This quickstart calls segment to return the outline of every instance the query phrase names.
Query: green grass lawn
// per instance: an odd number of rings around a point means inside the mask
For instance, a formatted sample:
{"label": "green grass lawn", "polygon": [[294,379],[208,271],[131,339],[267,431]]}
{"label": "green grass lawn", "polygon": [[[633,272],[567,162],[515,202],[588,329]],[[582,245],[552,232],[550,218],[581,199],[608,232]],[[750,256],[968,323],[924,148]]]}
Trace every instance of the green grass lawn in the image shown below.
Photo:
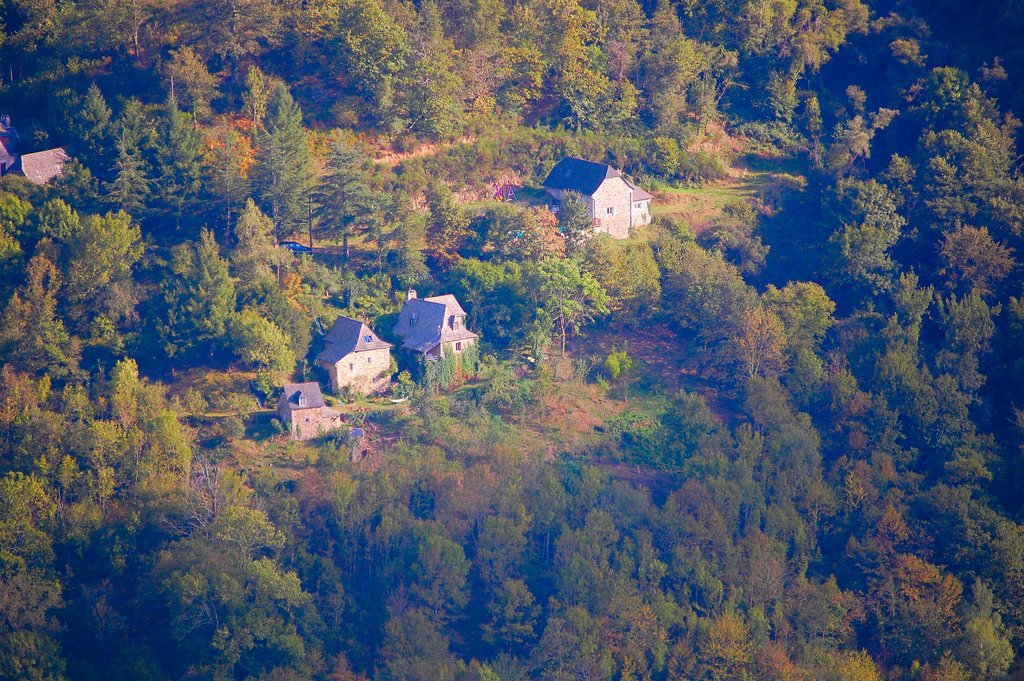
{"label": "green grass lawn", "polygon": [[778,202],[783,192],[802,190],[806,183],[803,173],[807,169],[798,162],[787,159],[766,159],[758,156],[750,155],[730,168],[728,177],[697,187],[680,187],[662,186],[655,189],[651,208],[654,216],[687,222],[697,235],[707,230],[726,205],[735,201],[757,199],[769,206]]}

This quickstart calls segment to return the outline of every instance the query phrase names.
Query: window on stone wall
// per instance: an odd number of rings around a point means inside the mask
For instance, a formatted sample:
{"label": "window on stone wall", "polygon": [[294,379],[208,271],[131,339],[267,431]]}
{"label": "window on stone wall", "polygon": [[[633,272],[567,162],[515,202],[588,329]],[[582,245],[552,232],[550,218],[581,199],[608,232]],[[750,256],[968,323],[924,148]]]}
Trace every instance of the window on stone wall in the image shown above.
{"label": "window on stone wall", "polygon": [[354,363],[349,363],[349,371],[353,371],[354,369]]}
{"label": "window on stone wall", "polygon": [[615,211],[614,207],[610,206],[606,208],[606,212],[608,216],[614,216],[615,212]]}
{"label": "window on stone wall", "polygon": [[457,352],[462,350],[462,343],[460,342],[456,342],[455,345],[455,349]]}

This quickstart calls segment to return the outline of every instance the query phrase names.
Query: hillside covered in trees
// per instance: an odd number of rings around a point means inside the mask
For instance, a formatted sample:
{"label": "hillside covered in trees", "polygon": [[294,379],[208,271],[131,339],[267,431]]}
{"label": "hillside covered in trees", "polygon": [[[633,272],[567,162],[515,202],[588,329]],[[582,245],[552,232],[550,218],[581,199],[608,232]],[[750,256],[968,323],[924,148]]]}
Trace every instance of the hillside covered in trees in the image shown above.
{"label": "hillside covered in trees", "polygon": [[[0,679],[198,679],[358,681],[997,681],[1024,678],[1024,186],[1019,115],[1024,115],[1024,13],[1008,0],[7,0],[0,7],[0,133],[19,154],[64,148],[70,161],[46,184],[8,172],[0,183]],[[273,408],[282,383],[329,380],[314,360],[339,313],[365,322],[396,346],[388,396],[328,395],[346,425],[306,443],[290,439]],[[567,155],[610,164],[653,194],[653,221],[622,241],[595,234],[584,202],[571,193],[555,215],[539,186],[554,164]],[[464,364],[419,362],[399,352],[392,331],[408,291],[456,295],[480,341]]]}

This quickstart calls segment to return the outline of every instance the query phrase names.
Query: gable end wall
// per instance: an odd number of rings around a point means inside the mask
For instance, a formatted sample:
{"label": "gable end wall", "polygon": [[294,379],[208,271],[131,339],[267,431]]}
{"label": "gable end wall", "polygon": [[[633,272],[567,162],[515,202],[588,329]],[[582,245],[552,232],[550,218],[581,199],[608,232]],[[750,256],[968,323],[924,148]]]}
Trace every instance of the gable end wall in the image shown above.
{"label": "gable end wall", "polygon": [[[613,178],[605,180],[592,196],[592,215],[599,221],[596,231],[602,233],[606,233],[615,238],[624,239],[630,237],[632,202],[631,204],[632,189],[620,178]],[[614,208],[614,215],[610,216],[606,213],[609,207]]]}

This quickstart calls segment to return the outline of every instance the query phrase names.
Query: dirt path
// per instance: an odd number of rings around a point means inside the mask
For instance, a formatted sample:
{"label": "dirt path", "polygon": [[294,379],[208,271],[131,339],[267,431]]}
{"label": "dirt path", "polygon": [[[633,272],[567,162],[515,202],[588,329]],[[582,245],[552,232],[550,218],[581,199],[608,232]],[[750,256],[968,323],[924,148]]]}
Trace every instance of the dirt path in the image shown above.
{"label": "dirt path", "polygon": [[410,159],[428,156],[435,154],[442,150],[461,144],[470,144],[476,141],[476,138],[472,136],[463,136],[457,140],[449,142],[442,142],[436,143],[430,142],[422,143],[413,150],[401,152],[389,150],[382,152],[379,156],[374,157],[373,162],[391,167]]}

